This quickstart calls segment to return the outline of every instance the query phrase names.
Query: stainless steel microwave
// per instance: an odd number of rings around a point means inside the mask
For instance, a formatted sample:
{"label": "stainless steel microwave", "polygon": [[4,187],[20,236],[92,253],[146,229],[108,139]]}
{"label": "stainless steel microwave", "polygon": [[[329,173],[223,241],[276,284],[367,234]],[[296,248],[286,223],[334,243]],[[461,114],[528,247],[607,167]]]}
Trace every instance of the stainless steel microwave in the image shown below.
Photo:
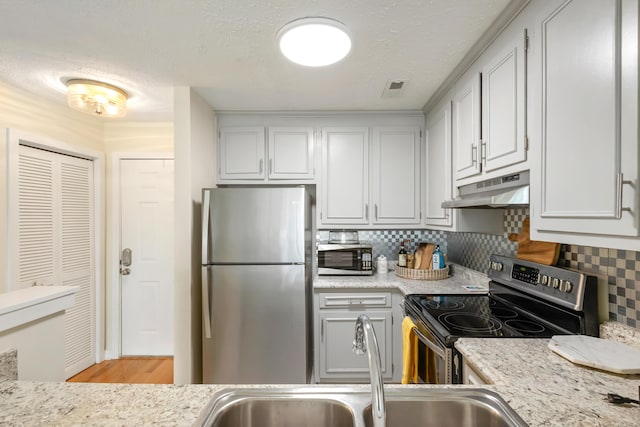
{"label": "stainless steel microwave", "polygon": [[365,243],[343,244],[328,243],[317,245],[317,257],[318,275],[373,275],[372,245]]}

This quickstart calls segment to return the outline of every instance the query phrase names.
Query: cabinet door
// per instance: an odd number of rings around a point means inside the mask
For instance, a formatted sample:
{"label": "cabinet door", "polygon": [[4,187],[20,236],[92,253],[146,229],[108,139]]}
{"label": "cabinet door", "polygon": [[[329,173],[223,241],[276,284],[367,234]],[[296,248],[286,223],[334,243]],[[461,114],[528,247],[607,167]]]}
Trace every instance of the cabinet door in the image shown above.
{"label": "cabinet door", "polygon": [[322,167],[320,224],[369,224],[369,133],[366,127],[351,127],[349,128],[326,128],[322,130]]}
{"label": "cabinet door", "polygon": [[479,159],[479,152],[481,117],[480,74],[473,72],[458,84],[453,100],[453,141],[455,173],[456,180],[473,176],[481,173],[481,163]]}
{"label": "cabinet door", "polygon": [[268,178],[271,180],[288,179],[299,180],[310,180],[314,178],[314,133],[313,128],[301,127],[270,127],[268,140],[269,158]]}
{"label": "cabinet door", "polygon": [[539,230],[627,236],[638,236],[638,203],[637,190],[638,168],[638,2],[631,0],[576,0],[552,3],[541,15],[538,28],[536,64],[536,92],[540,92],[541,116],[538,122],[540,126],[540,170],[532,170],[534,180],[540,183],[540,190],[534,196],[532,228]]}
{"label": "cabinet door", "polygon": [[368,383],[369,377],[368,355],[356,355],[352,350],[355,333],[355,324],[359,315],[365,313],[371,319],[380,351],[382,375],[386,379],[392,379],[392,311],[361,311],[357,312],[341,311],[324,311],[319,312],[320,338],[320,350],[319,354],[320,370],[319,374],[320,380],[351,381],[361,379]]}
{"label": "cabinet door", "polygon": [[264,180],[265,176],[265,131],[264,127],[259,126],[255,127],[242,127],[224,128],[219,131],[219,178],[222,180],[234,180],[238,179],[259,180]]}
{"label": "cabinet door", "polygon": [[450,209],[441,208],[442,201],[452,199],[451,150],[451,101],[448,97],[445,102],[433,110],[426,119],[426,221],[426,225],[451,227],[453,224]]}
{"label": "cabinet door", "polygon": [[413,127],[386,127],[384,128],[373,128],[372,149],[372,201],[373,205],[372,220],[373,224],[420,224],[420,130]]}
{"label": "cabinet door", "polygon": [[525,117],[526,113],[525,92],[525,30],[517,27],[504,32],[491,48],[490,57],[482,71],[482,156],[484,173],[526,160],[525,133]]}

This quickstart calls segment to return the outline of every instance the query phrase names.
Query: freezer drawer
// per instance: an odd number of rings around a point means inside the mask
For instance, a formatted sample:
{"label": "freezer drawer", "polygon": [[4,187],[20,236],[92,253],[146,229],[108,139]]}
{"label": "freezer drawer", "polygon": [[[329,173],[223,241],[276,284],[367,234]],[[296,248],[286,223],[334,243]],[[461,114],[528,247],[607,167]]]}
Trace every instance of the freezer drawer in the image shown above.
{"label": "freezer drawer", "polygon": [[211,338],[203,338],[203,378],[205,383],[235,384],[288,383],[307,383],[310,375],[311,364],[310,338],[308,334],[310,328],[307,312],[311,290],[305,281],[305,265],[246,265],[238,266],[220,265],[203,268],[204,285],[208,286],[208,305],[210,317]]}

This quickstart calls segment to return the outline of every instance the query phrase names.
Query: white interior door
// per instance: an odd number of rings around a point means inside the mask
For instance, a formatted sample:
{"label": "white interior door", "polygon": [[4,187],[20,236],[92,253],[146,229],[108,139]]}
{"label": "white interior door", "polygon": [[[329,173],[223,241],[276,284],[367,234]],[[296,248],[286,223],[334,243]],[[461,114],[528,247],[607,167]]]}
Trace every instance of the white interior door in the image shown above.
{"label": "white interior door", "polygon": [[94,249],[93,161],[20,145],[18,182],[19,206],[19,278],[21,287],[36,285],[65,285],[77,287],[74,305],[65,311],[65,378],[71,377],[96,362],[95,343],[95,282]]}
{"label": "white interior door", "polygon": [[[121,353],[126,356],[139,355],[173,355],[173,285],[174,281],[173,254],[174,239],[173,230],[174,205],[173,186],[173,159],[122,159],[120,165],[121,223],[121,251],[131,249],[131,265],[121,265]],[[121,264],[125,261],[121,255]]]}

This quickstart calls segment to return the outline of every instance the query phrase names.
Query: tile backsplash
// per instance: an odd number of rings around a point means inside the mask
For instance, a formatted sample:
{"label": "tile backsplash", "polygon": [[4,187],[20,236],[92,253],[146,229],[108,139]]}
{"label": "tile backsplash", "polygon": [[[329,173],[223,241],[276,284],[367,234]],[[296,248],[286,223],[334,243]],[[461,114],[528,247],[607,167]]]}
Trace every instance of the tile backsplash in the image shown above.
{"label": "tile backsplash", "polygon": [[[557,265],[578,270],[597,277],[599,290],[602,295],[600,299],[600,317],[614,320],[640,330],[640,252],[572,245],[561,245],[559,259]],[[390,230],[359,230],[359,240],[372,242],[374,258],[382,254],[390,260],[396,260],[401,240],[410,240],[407,250],[414,251],[419,242],[429,242],[439,244],[449,261],[481,272],[486,273],[489,256],[493,253],[509,256],[516,256],[518,244],[507,239],[508,233],[519,233],[522,221],[528,214],[528,209],[506,209],[505,214],[505,231],[503,235],[492,235],[477,233],[463,233],[427,230],[394,229]],[[318,231],[318,240],[328,240],[328,231]]]}

